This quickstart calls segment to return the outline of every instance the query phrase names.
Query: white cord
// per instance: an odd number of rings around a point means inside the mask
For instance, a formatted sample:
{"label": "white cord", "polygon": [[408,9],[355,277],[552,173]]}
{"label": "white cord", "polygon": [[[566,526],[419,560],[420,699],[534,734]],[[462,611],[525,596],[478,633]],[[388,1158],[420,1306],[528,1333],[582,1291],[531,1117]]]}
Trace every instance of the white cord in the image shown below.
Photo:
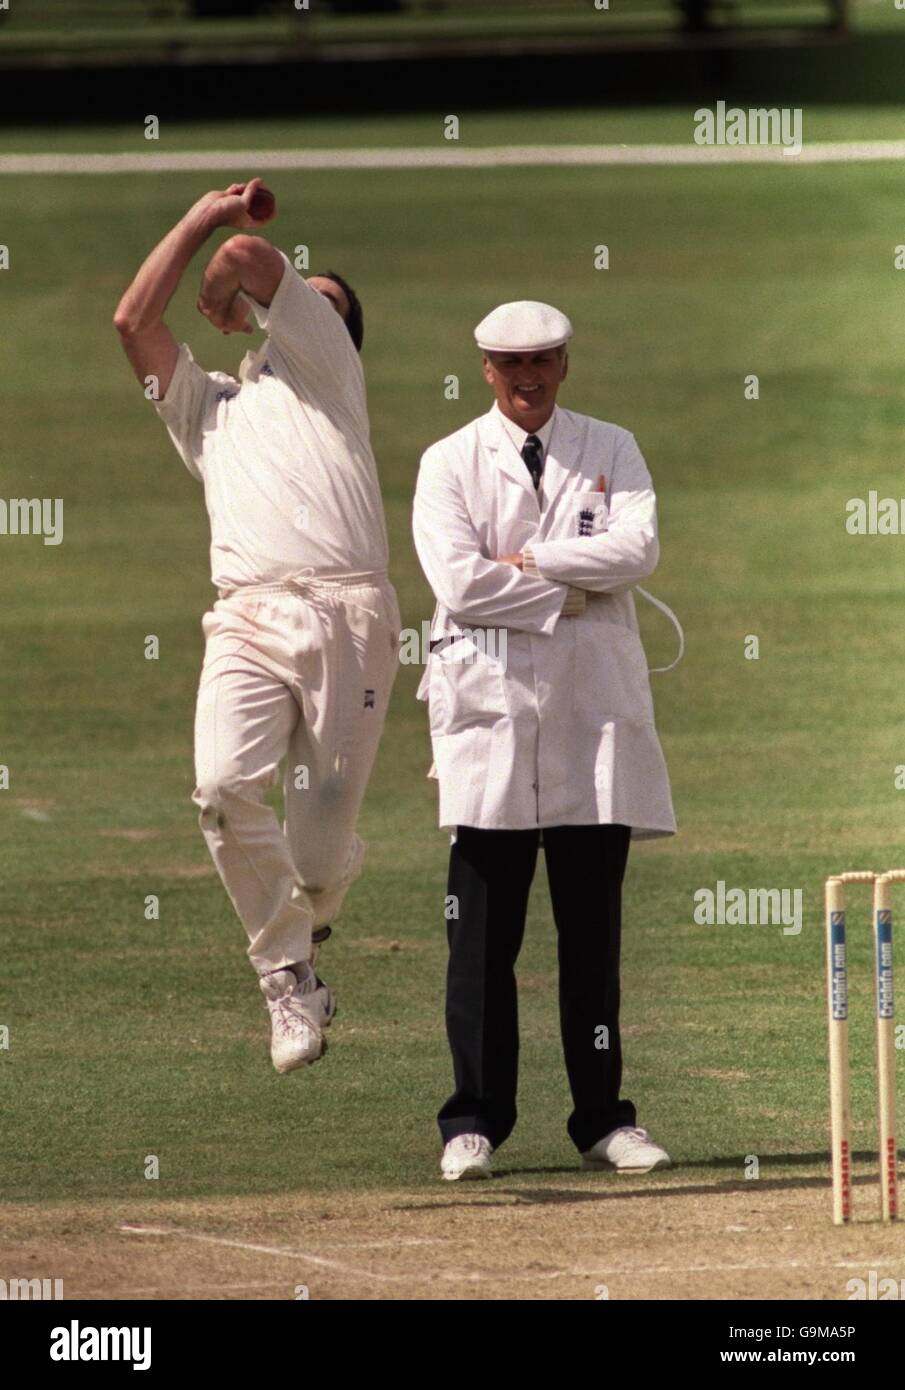
{"label": "white cord", "polygon": [[675,668],[683,658],[685,647],[684,631],[675,614],[668,605],[655,597],[638,584],[635,590],[669,618],[675,628],[679,638],[679,648],[677,656],[670,665],[657,668],[649,668],[649,674],[666,673]]}

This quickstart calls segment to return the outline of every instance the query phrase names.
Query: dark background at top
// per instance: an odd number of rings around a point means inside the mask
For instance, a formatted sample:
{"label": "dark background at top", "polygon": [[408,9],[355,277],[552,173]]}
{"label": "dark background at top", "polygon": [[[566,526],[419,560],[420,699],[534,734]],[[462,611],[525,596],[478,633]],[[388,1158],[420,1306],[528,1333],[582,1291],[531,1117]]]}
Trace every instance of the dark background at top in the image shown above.
{"label": "dark background at top", "polygon": [[[816,35],[805,43],[709,43],[678,35],[671,48],[627,47],[558,53],[540,52],[508,56],[502,48],[475,56],[454,56],[442,51],[405,59],[390,56],[378,61],[351,61],[346,56],[314,54],[310,61],[258,60],[237,45],[237,61],[227,65],[206,60],[201,49],[193,49],[194,60],[97,63],[75,52],[52,55],[46,67],[16,67],[4,63],[2,34],[14,32],[11,21],[0,28],[0,118],[9,126],[130,120],[163,111],[171,118],[197,119],[356,113],[393,113],[424,110],[458,113],[477,109],[702,104],[724,99],[731,104],[898,103],[905,91],[905,14],[891,30],[854,29],[845,35]],[[398,0],[330,0],[331,12],[364,4],[371,8]],[[191,0],[236,9],[250,0]],[[262,12],[271,11],[273,0],[260,0]],[[135,0],[137,16],[148,8]],[[487,13],[494,13],[494,0],[487,0]]]}

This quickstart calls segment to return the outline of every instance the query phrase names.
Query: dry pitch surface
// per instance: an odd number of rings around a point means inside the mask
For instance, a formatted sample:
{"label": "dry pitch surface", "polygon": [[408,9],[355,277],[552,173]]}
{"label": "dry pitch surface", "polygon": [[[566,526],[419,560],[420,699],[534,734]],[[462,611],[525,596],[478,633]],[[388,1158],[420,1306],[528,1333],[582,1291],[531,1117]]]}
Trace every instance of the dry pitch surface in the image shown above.
{"label": "dry pitch surface", "polygon": [[905,1241],[901,1227],[883,1227],[873,1218],[877,1185],[867,1175],[857,1184],[857,1223],[840,1230],[829,1223],[827,1182],[819,1177],[718,1185],[695,1182],[678,1170],[656,1178],[563,1174],[527,1187],[501,1174],[489,1182],[441,1186],[431,1195],[388,1192],[169,1202],[116,1201],[48,1207],[8,1206],[2,1209],[5,1266],[22,1277],[62,1277],[67,1299],[401,1299],[412,1300],[636,1299],[723,1300],[769,1299],[846,1300],[848,1281],[876,1270],[879,1278],[905,1278]]}

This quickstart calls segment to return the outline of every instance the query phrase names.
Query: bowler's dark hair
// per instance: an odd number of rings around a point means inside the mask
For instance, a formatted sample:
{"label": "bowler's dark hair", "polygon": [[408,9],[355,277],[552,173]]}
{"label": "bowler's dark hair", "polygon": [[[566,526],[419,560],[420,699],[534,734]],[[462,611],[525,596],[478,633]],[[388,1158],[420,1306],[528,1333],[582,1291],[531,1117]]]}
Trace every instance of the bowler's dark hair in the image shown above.
{"label": "bowler's dark hair", "polygon": [[332,270],[317,273],[320,277],[331,280],[343,290],[349,303],[349,312],[345,322],[356,349],[360,352],[363,341],[363,310],[359,299],[355,291],[341,275]]}

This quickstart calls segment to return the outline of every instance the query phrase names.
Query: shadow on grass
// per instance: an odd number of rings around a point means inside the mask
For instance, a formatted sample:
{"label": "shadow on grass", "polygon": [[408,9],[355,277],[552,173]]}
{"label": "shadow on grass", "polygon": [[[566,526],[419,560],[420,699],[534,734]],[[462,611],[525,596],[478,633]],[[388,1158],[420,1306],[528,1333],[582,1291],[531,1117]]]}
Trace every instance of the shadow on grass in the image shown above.
{"label": "shadow on grass", "polygon": [[[718,1170],[738,1170],[745,1167],[749,1156],[734,1155],[703,1158],[691,1158],[675,1164],[669,1169],[659,1170],[661,1174],[681,1170],[705,1169]],[[817,1164],[828,1165],[829,1157],[825,1149],[811,1153],[755,1155],[762,1166],[811,1167]],[[585,1170],[577,1162],[574,1166],[516,1167],[496,1169],[496,1178],[524,1176],[586,1173],[595,1170]],[[879,1164],[879,1156],[875,1150],[853,1152],[852,1161]],[[899,1160],[905,1158],[905,1150],[899,1150]],[[598,1171],[607,1173],[616,1171],[603,1169]],[[746,1184],[760,1179],[746,1179]],[[632,1173],[624,1173],[623,1177],[630,1177]],[[635,1176],[644,1176],[640,1172]]]}
{"label": "shadow on grass", "polygon": [[[751,1192],[754,1185],[758,1193],[799,1188],[829,1189],[827,1181],[819,1178],[795,1179],[757,1180],[756,1185],[749,1181],[712,1184],[689,1184],[643,1189],[633,1188],[620,1190],[611,1186],[596,1191],[519,1188],[502,1188],[499,1177],[489,1180],[494,1197],[480,1197],[476,1191],[473,1200],[464,1199],[444,1202],[442,1206],[561,1205],[632,1200],[649,1196],[668,1198]],[[391,1209],[401,1211],[436,1210],[438,1203],[400,1203]],[[504,1201],[493,1200],[497,1196],[508,1199]],[[483,1192],[489,1191],[485,1184]]]}
{"label": "shadow on grass", "polygon": [[[498,1170],[489,1180],[490,1186],[479,1186],[474,1192],[474,1199],[453,1200],[443,1204],[452,1206],[533,1204],[568,1204],[632,1199],[652,1195],[665,1198],[741,1193],[755,1193],[811,1189],[829,1191],[829,1175],[726,1180],[706,1183],[669,1182],[668,1178],[683,1171],[707,1169],[738,1169],[742,1161],[737,1156],[685,1161],[666,1170],[654,1170],[653,1174],[633,1173],[616,1174],[614,1170],[585,1170],[580,1167],[555,1166]],[[600,1190],[506,1187],[499,1185],[507,1180],[523,1177],[554,1177],[559,1175],[616,1178],[620,1184],[652,1177],[657,1186],[627,1186],[621,1190],[609,1182]],[[761,1158],[761,1164],[785,1167],[827,1165],[826,1151],[804,1154],[776,1154]],[[869,1187],[877,1184],[877,1177],[871,1174],[853,1175],[853,1186]],[[405,1203],[393,1209],[414,1211],[436,1207],[436,1203]],[[855,1161],[879,1162],[875,1151],[859,1151],[852,1156]]]}
{"label": "shadow on grass", "polygon": [[[766,1164],[786,1166],[810,1166],[817,1163],[829,1165],[829,1155],[827,1150],[821,1150],[814,1153],[807,1153],[756,1155],[762,1165]],[[713,1157],[706,1159],[690,1159],[677,1166],[684,1168],[736,1168],[744,1164],[745,1159],[739,1156]],[[854,1162],[870,1162],[879,1163],[879,1156],[877,1150],[856,1151],[851,1156]],[[905,1157],[905,1150],[899,1150],[899,1158]]]}

